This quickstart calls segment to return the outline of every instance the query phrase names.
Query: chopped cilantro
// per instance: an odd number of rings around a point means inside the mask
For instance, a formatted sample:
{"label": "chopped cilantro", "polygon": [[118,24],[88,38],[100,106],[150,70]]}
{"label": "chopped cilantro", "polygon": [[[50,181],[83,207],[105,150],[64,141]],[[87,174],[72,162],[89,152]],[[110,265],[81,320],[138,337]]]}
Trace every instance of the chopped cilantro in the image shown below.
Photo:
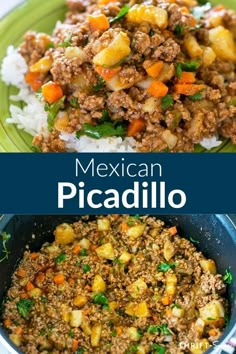
{"label": "chopped cilantro", "polygon": [[198,244],[200,242],[194,239],[195,238],[190,237],[189,240],[193,243]]}
{"label": "chopped cilantro", "polygon": [[77,98],[75,97],[73,97],[69,102],[71,106],[75,108],[79,108],[80,106]]}
{"label": "chopped cilantro", "polygon": [[47,298],[45,296],[41,296],[41,299],[40,299],[42,303],[46,303],[47,302]]}
{"label": "chopped cilantro", "polygon": [[180,24],[177,24],[174,30],[174,34],[178,36],[182,36],[184,33],[184,26]]}
{"label": "chopped cilantro", "polygon": [[154,354],[165,354],[166,350],[165,347],[162,346],[156,343],[153,343],[151,347],[151,353]]}
{"label": "chopped cilantro", "polygon": [[216,319],[217,318],[207,317],[207,320],[210,321],[215,321]]}
{"label": "chopped cilantro", "polygon": [[91,269],[91,268],[89,264],[85,264],[85,266],[84,264],[82,268],[84,273],[86,273],[90,271]]}
{"label": "chopped cilantro", "polygon": [[123,17],[127,15],[127,14],[130,9],[130,8],[126,3],[121,9],[117,15],[117,16],[114,17],[114,18],[109,21],[111,25],[114,23],[118,21]]}
{"label": "chopped cilantro", "polygon": [[139,352],[138,351],[138,343],[136,343],[132,345],[125,351],[125,354],[131,354]]}
{"label": "chopped cilantro", "polygon": [[167,324],[164,324],[160,325],[151,325],[147,328],[147,332],[151,334],[159,333],[161,335],[170,335],[171,333],[169,329],[168,328]]}
{"label": "chopped cilantro", "polygon": [[168,94],[162,98],[161,103],[161,108],[165,110],[169,108],[173,105],[174,102],[171,96],[171,95]]}
{"label": "chopped cilantro", "polygon": [[117,335],[117,332],[114,328],[111,332],[111,336],[114,337],[118,336]]}
{"label": "chopped cilantro", "polygon": [[83,354],[87,349],[86,348],[81,346],[80,348],[79,346],[75,354]]}
{"label": "chopped cilantro", "polygon": [[27,319],[29,314],[31,310],[34,305],[34,300],[32,299],[20,299],[16,304],[17,310],[20,315],[25,319]]}
{"label": "chopped cilantro", "polygon": [[91,137],[95,139],[99,139],[103,137],[117,136],[121,137],[125,136],[126,132],[125,127],[119,123],[121,122],[106,122],[97,125],[93,125],[89,123],[84,123],[81,130],[77,131],[76,135],[78,139],[83,135],[85,135]]}
{"label": "chopped cilantro", "polygon": [[75,266],[78,267],[80,266],[80,262],[78,261],[76,261]]}
{"label": "chopped cilantro", "polygon": [[0,259],[0,263],[6,259],[8,259],[9,255],[10,252],[8,251],[7,246],[7,242],[10,240],[11,236],[10,234],[6,232],[2,232],[0,235],[2,239],[2,258]]}
{"label": "chopped cilantro", "polygon": [[93,86],[93,91],[96,92],[100,91],[105,85],[105,82],[102,77],[99,76],[97,83]]}
{"label": "chopped cilantro", "polygon": [[187,97],[189,98],[189,99],[193,101],[197,101],[202,99],[202,91],[199,92],[193,95]]}
{"label": "chopped cilantro", "polygon": [[227,284],[231,284],[233,280],[233,276],[231,272],[227,270],[226,269],[225,274],[223,277],[223,279]]}
{"label": "chopped cilantro", "polygon": [[102,112],[102,119],[101,117],[100,122],[105,123],[103,122],[107,122],[111,120],[108,112],[105,108]]}
{"label": "chopped cilantro", "polygon": [[66,255],[62,253],[55,258],[55,263],[58,264],[62,262],[66,259]]}
{"label": "chopped cilantro", "polygon": [[72,33],[69,33],[63,42],[58,45],[58,47],[71,47],[71,43]]}
{"label": "chopped cilantro", "polygon": [[200,64],[199,62],[195,61],[192,61],[188,62],[181,62],[177,63],[176,68],[176,74],[178,78],[181,78],[183,70],[184,71],[189,72],[193,72],[197,70],[199,68]]}
{"label": "chopped cilantro", "polygon": [[200,6],[204,5],[208,3],[208,0],[197,0],[197,1]]}
{"label": "chopped cilantro", "polygon": [[40,337],[41,336],[44,336],[47,332],[48,331],[44,328],[42,328],[39,332]]}
{"label": "chopped cilantro", "polygon": [[43,101],[44,100],[42,92],[42,88],[40,88],[35,92],[35,96],[41,101]]}
{"label": "chopped cilantro", "polygon": [[47,49],[54,48],[55,46],[53,42],[50,42],[49,44],[48,42]]}
{"label": "chopped cilantro", "polygon": [[79,254],[79,255],[84,257],[87,256],[87,250],[86,249],[82,249]]}
{"label": "chopped cilantro", "polygon": [[179,304],[175,303],[176,304],[172,304],[171,307],[172,308],[176,308],[181,309],[181,306]]}
{"label": "chopped cilantro", "polygon": [[75,334],[74,333],[71,329],[68,333],[68,336],[72,338],[73,338]]}
{"label": "chopped cilantro", "polygon": [[98,305],[102,305],[102,308],[105,309],[109,309],[108,299],[107,298],[104,294],[105,293],[96,293],[93,297],[93,303]]}
{"label": "chopped cilantro", "polygon": [[48,127],[49,131],[51,131],[53,127],[54,123],[54,121],[57,115],[60,110],[60,109],[64,108],[64,106],[65,96],[64,96],[55,102],[51,104],[46,103],[44,108],[47,113],[48,111],[48,115],[47,117]]}
{"label": "chopped cilantro", "polygon": [[176,262],[172,263],[168,263],[170,264],[166,263],[162,263],[158,266],[158,270],[162,272],[166,272],[170,269],[174,269],[176,265]]}

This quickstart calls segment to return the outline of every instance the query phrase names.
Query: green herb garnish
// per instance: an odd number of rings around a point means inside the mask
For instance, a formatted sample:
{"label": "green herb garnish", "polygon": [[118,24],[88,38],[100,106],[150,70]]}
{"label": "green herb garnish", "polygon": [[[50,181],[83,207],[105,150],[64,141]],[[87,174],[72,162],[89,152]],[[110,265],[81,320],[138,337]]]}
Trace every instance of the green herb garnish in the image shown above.
{"label": "green herb garnish", "polygon": [[201,6],[206,4],[210,1],[206,0],[197,0],[198,4]]}
{"label": "green herb garnish", "polygon": [[71,329],[68,333],[68,336],[72,338],[73,338],[75,334],[74,333]]}
{"label": "green herb garnish", "polygon": [[105,85],[105,82],[103,78],[99,76],[97,83],[93,86],[93,91],[96,92],[100,91]]}
{"label": "green herb garnish", "polygon": [[136,343],[132,345],[125,351],[125,354],[131,354],[139,352],[138,351],[138,343]]}
{"label": "green herb garnish", "polygon": [[84,264],[82,268],[84,273],[86,273],[90,271],[91,269],[91,268],[89,264],[85,264],[85,266]]}
{"label": "green herb garnish", "polygon": [[41,296],[41,298],[40,299],[42,303],[46,303],[47,302],[47,298],[45,296]]}
{"label": "green herb garnish", "polygon": [[197,101],[202,99],[202,91],[199,92],[193,95],[187,97],[189,98],[189,99],[193,101]]}
{"label": "green herb garnish", "polygon": [[65,96],[64,96],[55,102],[51,104],[46,103],[44,108],[46,112],[48,112],[47,120],[48,124],[48,128],[51,132],[54,124],[54,121],[58,113],[64,106]]}
{"label": "green herb garnish", "polygon": [[111,25],[114,23],[118,21],[123,17],[127,15],[127,14],[130,9],[130,8],[126,3],[121,9],[117,15],[117,16],[114,17],[114,18],[109,21]]}
{"label": "green herb garnish", "polygon": [[182,309],[180,308],[182,307],[178,304],[176,303],[171,305],[171,309],[174,308]]}
{"label": "green herb garnish", "polygon": [[35,92],[35,96],[41,101],[43,101],[44,100],[42,92],[42,88],[40,88]]}
{"label": "green herb garnish", "polygon": [[167,324],[164,324],[160,325],[151,325],[147,328],[147,332],[151,334],[159,333],[161,335],[170,335],[171,333],[169,329],[168,328]]}
{"label": "green herb garnish", "polygon": [[168,263],[170,264],[166,263],[161,263],[158,267],[158,271],[165,272],[166,272],[170,269],[174,269],[176,265],[176,262],[172,263]]}
{"label": "green herb garnish", "polygon": [[151,347],[151,353],[154,354],[165,354],[166,350],[165,347],[162,346],[156,343],[153,343]]}
{"label": "green herb garnish", "polygon": [[20,299],[16,304],[17,310],[20,315],[25,319],[27,319],[31,310],[34,305],[34,300],[30,299]]}
{"label": "green herb garnish", "polygon": [[169,108],[173,105],[174,101],[171,96],[171,95],[168,94],[162,98],[161,103],[161,108],[165,110]]}
{"label": "green herb garnish", "polygon": [[195,61],[192,61],[188,62],[184,62],[186,63],[181,62],[177,63],[176,68],[176,74],[178,78],[181,78],[183,70],[184,71],[189,72],[193,72],[197,70],[199,68],[200,64],[199,62]]}
{"label": "green herb garnish", "polygon": [[108,299],[107,298],[104,294],[105,293],[98,293],[93,296],[93,303],[99,305],[101,305],[103,309],[109,309]]}
{"label": "green herb garnish", "polygon": [[227,270],[226,269],[225,274],[223,277],[223,279],[227,284],[231,284],[233,280],[233,276],[231,272]]}
{"label": "green herb garnish", "polygon": [[100,122],[104,123],[105,122],[109,122],[111,120],[108,112],[105,108],[102,112],[102,119],[101,117]]}
{"label": "green herb garnish", "polygon": [[40,336],[44,336],[47,332],[48,331],[44,328],[40,330],[39,333]]}
{"label": "green herb garnish", "polygon": [[87,250],[86,249],[82,249],[79,253],[79,255],[83,257],[87,256]]}
{"label": "green herb garnish", "polygon": [[55,263],[58,264],[62,262],[66,259],[66,255],[62,253],[55,258]]}
{"label": "green herb garnish", "polygon": [[72,33],[69,33],[63,42],[58,45],[58,47],[71,47],[71,43]]}
{"label": "green herb garnish", "polygon": [[8,251],[7,246],[7,242],[10,240],[11,236],[10,234],[6,232],[2,232],[0,235],[2,239],[2,255],[3,255],[1,259],[0,258],[0,262],[2,262],[6,259],[8,259],[9,255],[10,252]]}
{"label": "green herb garnish", "polygon": [[184,33],[184,26],[180,24],[177,24],[174,30],[174,34],[178,36],[182,36]]}
{"label": "green herb garnish", "polygon": [[72,107],[76,108],[80,108],[80,106],[77,98],[75,97],[73,97],[69,102]]}
{"label": "green herb garnish", "polygon": [[47,45],[47,49],[54,48],[55,48],[55,46],[53,42],[51,42]]}
{"label": "green herb garnish", "polygon": [[114,337],[118,336],[117,335],[117,332],[114,328],[111,332],[111,336]]}
{"label": "green herb garnish", "polygon": [[83,135],[85,135],[91,137],[95,139],[99,139],[105,137],[116,136],[121,137],[125,136],[126,132],[126,131],[123,125],[122,125],[118,122],[104,122],[103,124],[93,125],[88,123],[84,123],[81,130],[77,131],[76,135],[78,139]]}
{"label": "green herb garnish", "polygon": [[78,348],[75,354],[82,354],[86,351],[88,350],[86,348],[81,346],[81,347]]}
{"label": "green herb garnish", "polygon": [[195,238],[190,237],[189,240],[193,243],[198,244],[200,242],[194,239]]}

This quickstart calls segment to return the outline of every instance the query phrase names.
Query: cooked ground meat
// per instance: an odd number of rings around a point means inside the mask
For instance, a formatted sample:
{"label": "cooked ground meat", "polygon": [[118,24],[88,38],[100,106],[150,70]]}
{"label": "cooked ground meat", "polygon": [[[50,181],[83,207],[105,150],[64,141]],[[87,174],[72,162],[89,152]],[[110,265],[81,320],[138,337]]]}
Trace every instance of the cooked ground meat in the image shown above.
{"label": "cooked ground meat", "polygon": [[176,226],[166,227],[162,221],[154,217],[125,216],[111,215],[89,218],[83,217],[72,225],[66,223],[58,225],[54,231],[55,241],[50,244],[46,242],[38,252],[31,252],[27,249],[12,278],[12,283],[3,306],[3,323],[12,341],[26,354],[35,354],[51,352],[55,354],[90,353],[104,354],[161,353],[171,354],[192,352],[189,348],[195,345],[202,349],[199,353],[204,351],[221,336],[224,326],[224,314],[227,309],[227,302],[224,296],[226,286],[221,275],[217,274],[215,262],[204,257],[189,240],[179,236]]}
{"label": "cooked ground meat", "polygon": [[[94,125],[101,124],[105,112],[110,122],[120,119],[124,130],[122,136],[131,131],[137,142],[137,149],[143,151],[194,151],[194,144],[201,143],[202,139],[220,135],[230,139],[235,144],[236,139],[235,130],[235,93],[236,78],[235,74],[236,52],[236,15],[234,11],[214,7],[206,10],[201,19],[195,10],[196,1],[153,0],[140,3],[132,2],[132,6],[120,15],[127,5],[125,0],[112,1],[102,0],[67,0],[69,9],[64,22],[57,25],[51,37],[45,34],[32,32],[26,33],[24,42],[19,49],[29,66],[29,72],[37,70],[31,65],[44,58],[49,58],[49,64],[39,66],[43,76],[59,85],[65,97],[63,109],[69,114],[68,125],[58,130],[58,124],[53,127],[59,134],[53,132],[45,150],[43,139],[35,137],[34,142],[42,151],[56,151],[58,144],[53,142],[53,135],[58,140],[62,131],[75,133],[78,129],[83,129],[84,122]],[[70,97],[78,98],[81,107],[77,117],[78,123],[72,132],[70,122],[76,117],[71,117]],[[136,124],[137,118],[143,124]],[[137,98],[133,92],[138,92]],[[155,102],[149,98],[156,98]],[[219,35],[222,41],[218,41]]]}

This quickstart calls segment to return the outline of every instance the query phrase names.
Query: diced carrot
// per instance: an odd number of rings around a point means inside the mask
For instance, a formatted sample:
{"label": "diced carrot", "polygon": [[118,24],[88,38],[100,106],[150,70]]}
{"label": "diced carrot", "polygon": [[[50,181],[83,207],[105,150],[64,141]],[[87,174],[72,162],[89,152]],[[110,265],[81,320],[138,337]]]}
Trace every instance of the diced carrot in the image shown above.
{"label": "diced carrot", "polygon": [[161,72],[164,66],[164,62],[162,61],[157,61],[157,62],[153,64],[147,68],[145,69],[148,75],[153,78],[157,78]]}
{"label": "diced carrot", "polygon": [[205,85],[199,84],[200,85],[194,84],[177,84],[175,85],[174,86],[174,90],[176,93],[185,95],[189,96],[194,95],[204,89],[205,89]]}
{"label": "diced carrot", "polygon": [[63,97],[63,92],[61,86],[51,81],[49,81],[49,82],[43,85],[42,88],[42,94],[46,102],[47,102],[50,104],[51,104]]}
{"label": "diced carrot", "polygon": [[122,232],[126,232],[129,228],[128,224],[126,222],[122,222],[121,227]]}
{"label": "diced carrot", "polygon": [[167,295],[166,295],[162,297],[161,300],[162,304],[165,306],[170,305],[171,301],[170,297]]}
{"label": "diced carrot", "polygon": [[98,246],[94,244],[93,243],[90,247],[91,251],[94,252],[97,248]]}
{"label": "diced carrot", "polygon": [[37,252],[34,252],[30,254],[30,258],[33,260],[37,259],[39,255]]}
{"label": "diced carrot", "polygon": [[123,327],[122,326],[118,326],[116,327],[115,327],[117,335],[120,336],[123,332]]}
{"label": "diced carrot", "polygon": [[171,236],[175,236],[173,235],[177,234],[177,230],[176,226],[172,226],[174,227],[170,227],[168,230]]}
{"label": "diced carrot", "polygon": [[37,281],[41,283],[45,280],[45,274],[43,273],[39,273],[36,278],[36,282]]}
{"label": "diced carrot", "polygon": [[180,8],[180,12],[183,14],[189,14],[189,9],[186,7],[184,6]]}
{"label": "diced carrot", "polygon": [[86,286],[84,287],[87,291],[91,291],[92,289],[92,287],[88,285],[84,285]]}
{"label": "diced carrot", "polygon": [[89,315],[91,311],[90,310],[88,307],[87,309],[83,310],[83,315],[85,316]]}
{"label": "diced carrot", "polygon": [[195,16],[189,16],[190,24],[191,27],[195,27],[197,23],[197,20],[193,17]]}
{"label": "diced carrot", "polygon": [[79,341],[75,339],[73,339],[72,343],[72,347],[71,348],[73,352],[77,350],[79,343]]}
{"label": "diced carrot", "polygon": [[168,88],[165,84],[160,81],[155,80],[155,81],[152,82],[148,88],[147,91],[150,95],[157,97],[164,97],[168,92]]}
{"label": "diced carrot", "polygon": [[117,220],[119,218],[119,214],[113,214],[111,215],[114,220]]}
{"label": "diced carrot", "polygon": [[163,34],[165,38],[169,38],[169,37],[173,38],[174,36],[173,32],[170,31],[166,29],[165,28],[162,32],[162,34]]}
{"label": "diced carrot", "polygon": [[35,72],[28,72],[25,76],[25,82],[29,84],[33,91],[35,92],[40,89],[43,84],[43,81],[41,79],[41,73]]}
{"label": "diced carrot", "polygon": [[167,308],[165,313],[167,317],[171,316],[172,315],[172,311],[169,307],[168,310]]}
{"label": "diced carrot", "polygon": [[22,334],[23,330],[23,328],[18,326],[17,328],[16,326],[15,332],[14,330],[15,334],[21,335],[19,334]]}
{"label": "diced carrot", "polygon": [[26,283],[26,290],[29,291],[35,288],[33,284],[29,281]]}
{"label": "diced carrot", "polygon": [[94,257],[93,255],[93,261],[95,261],[95,262],[99,260],[99,257],[95,255]]}
{"label": "diced carrot", "polygon": [[131,137],[136,135],[138,133],[142,132],[145,128],[146,127],[145,120],[141,118],[137,118],[139,119],[133,119],[129,124],[127,131],[127,136]]}
{"label": "diced carrot", "polygon": [[153,315],[152,318],[156,323],[158,320],[158,316],[157,315]]}
{"label": "diced carrot", "polygon": [[213,9],[210,11],[219,12],[223,10],[225,10],[225,6],[221,4],[220,4],[218,6],[217,4],[214,8],[213,6]]}
{"label": "diced carrot", "polygon": [[112,2],[116,2],[118,0],[99,0],[98,3],[98,5],[106,5]]}
{"label": "diced carrot", "polygon": [[181,76],[178,81],[179,84],[192,83],[194,83],[196,81],[195,74],[196,73],[190,72],[182,72]]}
{"label": "diced carrot", "polygon": [[101,66],[96,65],[98,66],[95,67],[95,71],[106,81],[108,81],[112,79],[115,75],[117,73],[121,70],[121,67],[113,68],[105,68]]}
{"label": "diced carrot", "polygon": [[5,319],[4,322],[4,326],[7,328],[11,326],[11,320],[9,319]]}
{"label": "diced carrot", "polygon": [[24,278],[26,275],[26,271],[24,269],[20,268],[19,268],[17,272],[17,275],[20,277]]}
{"label": "diced carrot", "polygon": [[209,336],[213,336],[213,337],[218,335],[218,333],[217,329],[212,328],[212,330],[211,328],[208,332]]}
{"label": "diced carrot", "polygon": [[69,285],[74,286],[75,284],[75,280],[73,278],[69,278],[68,281]]}
{"label": "diced carrot", "polygon": [[21,293],[20,296],[20,298],[25,299],[29,297],[27,293]]}
{"label": "diced carrot", "polygon": [[90,30],[92,31],[96,31],[98,30],[103,31],[107,30],[110,26],[110,24],[107,17],[103,14],[98,14],[100,15],[91,16],[93,15],[88,15],[87,17],[89,24]]}
{"label": "diced carrot", "polygon": [[80,250],[81,250],[81,246],[79,244],[75,244],[73,248],[73,249],[72,253],[75,254],[79,254]]}
{"label": "diced carrot", "polygon": [[57,284],[58,285],[63,283],[65,279],[64,275],[62,274],[58,274],[54,276],[54,280],[55,284]]}

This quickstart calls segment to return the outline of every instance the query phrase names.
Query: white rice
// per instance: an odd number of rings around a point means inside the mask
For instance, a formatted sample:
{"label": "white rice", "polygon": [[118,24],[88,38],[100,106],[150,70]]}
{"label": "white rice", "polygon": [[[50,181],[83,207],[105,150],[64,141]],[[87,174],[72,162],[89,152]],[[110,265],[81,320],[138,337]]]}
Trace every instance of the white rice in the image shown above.
{"label": "white rice", "polygon": [[[7,54],[3,61],[1,69],[2,80],[8,85],[13,85],[19,88],[19,93],[15,96],[11,96],[10,99],[16,102],[23,101],[26,105],[22,108],[12,104],[10,106],[11,117],[7,118],[7,123],[12,124],[16,124],[19,129],[22,129],[31,135],[34,136],[38,134],[48,135],[47,122],[47,114],[44,109],[44,104],[38,100],[34,93],[33,94],[25,83],[24,76],[27,71],[27,65],[24,59],[12,45],[7,49]],[[136,142],[133,138],[127,138],[123,139],[119,137],[112,137],[100,139],[94,139],[89,137],[83,136],[78,140],[74,134],[61,133],[60,138],[66,142],[66,150],[69,152],[136,152],[135,146]]]}
{"label": "white rice", "polygon": [[[10,106],[11,117],[7,118],[7,123],[16,124],[18,128],[24,130],[31,135],[34,136],[38,134],[48,135],[47,122],[47,114],[44,109],[44,104],[38,100],[25,83],[24,76],[27,71],[27,65],[24,59],[13,46],[9,46],[6,57],[4,58],[1,69],[2,80],[8,85],[13,85],[19,88],[19,93],[15,96],[10,97],[12,101],[23,101],[26,105],[22,108],[12,104]],[[99,139],[93,139],[84,135],[78,140],[74,134],[61,133],[60,138],[65,142],[67,152],[136,152],[136,143],[134,139],[128,137],[122,140],[120,137],[112,137]],[[201,146],[208,150],[221,145],[222,141],[218,140],[217,135],[210,138],[204,138],[199,143]]]}

